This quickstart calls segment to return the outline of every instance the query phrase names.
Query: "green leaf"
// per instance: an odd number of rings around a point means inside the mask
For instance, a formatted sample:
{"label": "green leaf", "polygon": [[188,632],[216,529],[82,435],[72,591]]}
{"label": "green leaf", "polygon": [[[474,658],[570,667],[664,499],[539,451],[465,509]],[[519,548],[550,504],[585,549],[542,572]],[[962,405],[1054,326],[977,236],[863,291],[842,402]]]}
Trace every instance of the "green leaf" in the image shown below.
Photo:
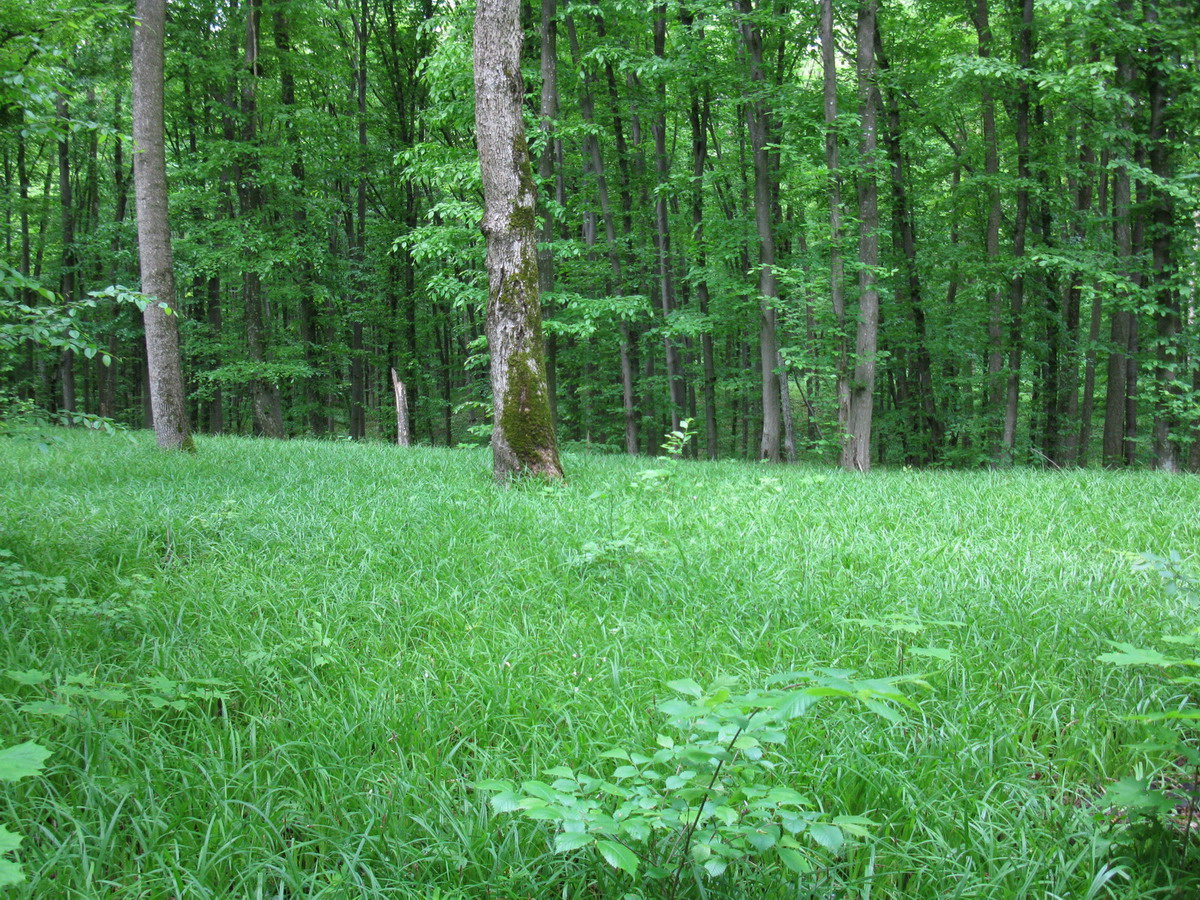
{"label": "green leaf", "polygon": [[777,843],[778,836],[775,829],[768,830],[750,830],[745,833],[746,840],[757,850],[761,852],[768,850]]}
{"label": "green leaf", "polygon": [[500,792],[514,790],[514,785],[510,782],[499,780],[486,780],[474,783],[473,787],[477,790]]}
{"label": "green leaf", "polygon": [[1178,661],[1165,655],[1158,651],[1135,647],[1131,644],[1116,642],[1108,642],[1122,652],[1101,654],[1097,660],[1120,666],[1141,665],[1168,666],[1175,665]]}
{"label": "green leaf", "polygon": [[714,857],[705,862],[703,867],[710,877],[716,877],[722,874],[728,866],[728,861],[719,857]]}
{"label": "green leaf", "polygon": [[20,883],[25,880],[25,876],[19,865],[14,862],[7,860],[0,860],[0,886],[7,886]]}
{"label": "green leaf", "polygon": [[557,835],[555,839],[555,852],[561,853],[578,849],[590,845],[595,840],[593,835],[586,832],[562,832]]}
{"label": "green leaf", "polygon": [[36,701],[19,706],[19,712],[35,715],[47,715],[61,718],[71,714],[73,709],[69,704],[53,701]]}
{"label": "green leaf", "polygon": [[838,853],[844,842],[844,836],[840,828],[834,825],[822,823],[812,823],[808,829],[809,833],[817,843],[832,853]]}
{"label": "green leaf", "polygon": [[521,808],[521,796],[510,790],[497,794],[490,799],[490,803],[495,813],[513,812]]}
{"label": "green leaf", "polygon": [[29,685],[36,685],[41,684],[49,680],[51,676],[48,674],[39,670],[31,669],[25,671],[7,670],[5,673],[8,678],[22,684]]}
{"label": "green leaf", "polygon": [[31,742],[27,742],[0,751],[0,781],[15,781],[22,778],[38,774],[42,769],[51,752],[38,744]]}
{"label": "green leaf", "polygon": [[858,836],[864,836],[868,833],[867,828],[877,825],[874,821],[864,816],[846,815],[834,817],[833,823],[841,828],[844,832]]}
{"label": "green leaf", "polygon": [[1147,813],[1163,813],[1171,811],[1175,806],[1175,801],[1160,791],[1149,788],[1149,781],[1126,777],[1111,785],[1105,793],[1104,800],[1116,807]]}
{"label": "green leaf", "polygon": [[5,825],[0,824],[0,854],[17,850],[22,840],[21,836],[8,830]]}
{"label": "green leaf", "polygon": [[90,699],[106,702],[122,702],[128,700],[128,693],[120,689],[102,688],[95,688],[82,691],[82,695]]}
{"label": "green leaf", "polygon": [[699,698],[703,696],[703,689],[693,679],[681,679],[668,682],[667,686],[676,692]]}
{"label": "green leaf", "polygon": [[636,856],[630,849],[612,841],[598,841],[596,845],[605,861],[614,867],[622,870],[633,876],[637,875],[638,861]]}
{"label": "green leaf", "polygon": [[781,847],[779,847],[777,851],[781,860],[787,868],[800,875],[806,875],[812,872],[812,864],[804,854],[797,850]]}

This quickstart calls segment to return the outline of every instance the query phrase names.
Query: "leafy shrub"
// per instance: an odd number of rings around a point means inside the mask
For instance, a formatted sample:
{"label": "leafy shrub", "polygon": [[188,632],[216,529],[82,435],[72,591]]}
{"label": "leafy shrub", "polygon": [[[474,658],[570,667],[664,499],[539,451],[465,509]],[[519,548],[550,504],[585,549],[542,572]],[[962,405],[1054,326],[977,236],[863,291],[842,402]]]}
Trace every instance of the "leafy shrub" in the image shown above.
{"label": "leafy shrub", "polygon": [[[1138,647],[1129,643],[1109,642],[1116,649],[1100,656],[1100,661],[1119,666],[1151,666],[1172,674],[1170,682],[1179,687],[1183,698],[1175,709],[1132,715],[1132,719],[1149,723],[1148,738],[1134,747],[1147,752],[1164,755],[1165,765],[1162,774],[1155,778],[1127,776],[1110,787],[1105,798],[1108,803],[1134,814],[1168,824],[1173,820],[1182,829],[1186,848],[1200,810],[1200,743],[1197,728],[1200,722],[1200,627],[1185,635],[1164,635],[1161,639],[1170,649],[1166,652]],[[1135,569],[1156,573],[1163,581],[1167,594],[1195,607],[1200,605],[1200,580],[1184,571],[1178,552],[1164,558],[1146,554],[1136,560]]]}
{"label": "leafy shrub", "polygon": [[688,868],[697,876],[719,877],[730,867],[753,858],[766,865],[780,864],[796,874],[807,875],[837,853],[847,838],[864,835],[872,822],[864,816],[825,816],[811,797],[774,779],[777,755],[789,725],[826,698],[853,700],[893,722],[901,719],[897,707],[914,705],[899,689],[904,682],[921,682],[915,676],[855,681],[844,669],[775,675],[764,688],[737,693],[734,679],[719,679],[705,689],[689,678],[668,684],[680,697],[659,705],[676,737],[660,733],[656,748],[645,752],[616,748],[599,754],[616,765],[605,779],[562,765],[544,771],[548,781],[483,781],[475,787],[492,793],[491,804],[496,813],[519,812],[526,818],[555,824],[555,852],[593,851],[627,876],[657,882],[654,894],[673,899]]}

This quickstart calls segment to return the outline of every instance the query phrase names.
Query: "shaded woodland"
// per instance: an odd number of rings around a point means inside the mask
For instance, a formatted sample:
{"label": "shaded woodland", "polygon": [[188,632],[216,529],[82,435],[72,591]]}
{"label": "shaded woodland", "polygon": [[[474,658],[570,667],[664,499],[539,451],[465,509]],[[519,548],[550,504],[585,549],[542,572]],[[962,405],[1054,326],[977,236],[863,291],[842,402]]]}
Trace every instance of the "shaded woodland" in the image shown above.
{"label": "shaded woodland", "polygon": [[[562,446],[654,455],[665,432],[691,420],[698,456],[838,460],[844,465],[1148,465],[1168,470],[1200,469],[1200,144],[1200,30],[1194,1],[821,3],[544,1],[523,7],[525,116],[538,191],[539,264],[551,409]],[[492,414],[484,320],[487,284],[471,70],[472,6],[390,0],[200,0],[169,5],[165,54],[166,154],[184,385],[195,431],[396,439],[391,369],[404,381],[414,440],[449,445],[486,442]],[[4,306],[50,304],[34,282],[69,304],[112,285],[139,285],[132,187],[131,2],[4,0],[0,5],[0,152],[4,178]],[[113,362],[27,341],[5,347],[0,368],[5,401],[94,414],[141,427],[150,417],[143,321],[134,309],[102,300],[80,312],[80,328]]]}

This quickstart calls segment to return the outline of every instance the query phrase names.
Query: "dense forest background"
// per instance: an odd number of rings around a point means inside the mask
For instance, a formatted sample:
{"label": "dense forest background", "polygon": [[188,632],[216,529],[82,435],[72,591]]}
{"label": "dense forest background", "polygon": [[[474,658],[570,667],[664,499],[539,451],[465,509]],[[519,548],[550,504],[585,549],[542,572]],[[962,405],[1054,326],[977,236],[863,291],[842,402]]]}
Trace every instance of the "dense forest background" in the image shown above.
{"label": "dense forest background", "polygon": [[[1200,12],[1194,0],[920,0],[886,3],[544,1],[524,8],[527,129],[542,200],[540,265],[551,394],[561,442],[620,452],[656,453],[664,432],[692,419],[695,453],[712,457],[840,459],[845,466],[1007,463],[1142,465],[1200,471]],[[480,176],[473,135],[472,4],[395,0],[191,0],[170,4],[166,55],[167,149],[184,365],[193,422],[198,431],[395,439],[391,369],[406,383],[414,439],[434,444],[483,443],[490,428]],[[0,162],[3,166],[4,316],[11,320],[137,281],[129,89],[132,3],[121,0],[0,0]],[[77,327],[100,352],[85,355],[32,341],[11,342],[0,359],[4,401],[146,424],[149,403],[141,315],[109,294],[79,308]]]}

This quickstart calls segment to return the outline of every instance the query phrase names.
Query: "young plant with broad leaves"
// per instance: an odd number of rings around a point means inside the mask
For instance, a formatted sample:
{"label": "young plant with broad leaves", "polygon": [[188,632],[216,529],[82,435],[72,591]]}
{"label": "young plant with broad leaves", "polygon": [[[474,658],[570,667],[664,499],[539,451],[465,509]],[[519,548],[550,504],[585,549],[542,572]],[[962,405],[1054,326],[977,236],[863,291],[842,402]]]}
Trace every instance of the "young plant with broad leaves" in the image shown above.
{"label": "young plant with broad leaves", "polygon": [[[1109,642],[1115,649],[1098,657],[1100,661],[1123,667],[1152,666],[1171,673],[1170,683],[1178,687],[1179,696],[1170,709],[1131,715],[1132,719],[1147,723],[1150,728],[1147,738],[1133,747],[1165,760],[1157,776],[1128,776],[1117,781],[1107,790],[1105,798],[1108,803],[1136,815],[1175,824],[1183,835],[1183,852],[1187,853],[1194,827],[1200,818],[1200,726],[1200,627],[1182,635],[1163,635],[1161,641],[1174,649],[1165,652],[1122,642]],[[1136,558],[1135,569],[1156,573],[1162,580],[1167,594],[1195,609],[1200,607],[1200,580],[1185,571],[1180,554],[1173,552],[1166,558],[1146,554]]]}
{"label": "young plant with broad leaves", "polygon": [[[13,782],[39,774],[51,752],[35,742],[26,742],[0,750],[0,782]],[[20,834],[9,830],[6,825],[0,823],[0,886],[16,884],[24,880],[24,872],[16,861],[6,858],[8,854],[18,850],[22,839]]]}
{"label": "young plant with broad leaves", "polygon": [[872,822],[863,815],[824,815],[816,798],[779,781],[775,770],[790,726],[824,699],[850,700],[891,721],[901,722],[900,708],[915,706],[901,689],[906,684],[924,684],[916,675],[858,681],[846,670],[824,669],[773,676],[764,688],[739,691],[735,679],[719,678],[705,689],[689,678],[668,683],[679,696],[658,706],[673,734],[659,734],[656,748],[643,751],[615,748],[598,755],[615,763],[605,778],[562,765],[545,770],[545,780],[479,782],[477,789],[492,792],[491,805],[497,813],[518,812],[528,819],[553,823],[555,852],[593,851],[635,883],[653,883],[656,896],[674,898],[688,869],[694,878],[720,877],[730,868],[752,860],[761,866],[781,866],[803,877],[824,866],[848,838],[863,836]]}

